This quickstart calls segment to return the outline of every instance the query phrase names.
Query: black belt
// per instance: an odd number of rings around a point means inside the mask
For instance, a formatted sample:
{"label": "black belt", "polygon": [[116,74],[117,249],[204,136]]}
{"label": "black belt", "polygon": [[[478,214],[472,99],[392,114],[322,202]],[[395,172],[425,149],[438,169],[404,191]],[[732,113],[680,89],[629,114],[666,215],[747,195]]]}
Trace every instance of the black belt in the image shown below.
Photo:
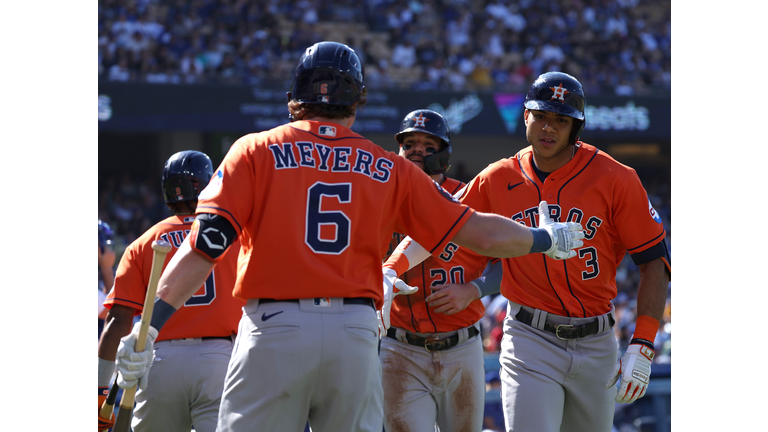
{"label": "black belt", "polygon": [[[565,324],[557,324],[549,321],[545,321],[543,330],[556,335],[559,339],[566,340],[579,339],[590,335],[597,334],[599,329],[599,320],[588,323],[575,325]],[[533,313],[527,311],[521,308],[519,312],[516,314],[515,319],[528,325],[531,325],[533,320]],[[608,314],[610,328],[614,326],[615,322],[612,315]]]}
{"label": "black belt", "polygon": [[[422,337],[406,331],[405,336],[407,343],[416,346],[424,347],[428,352],[440,351],[449,349],[457,345],[459,341],[459,334],[457,334],[440,340],[437,336]],[[387,332],[387,337],[398,340],[396,335],[397,329],[393,327],[390,327]],[[478,329],[473,326],[468,328],[468,338],[471,338],[479,334]]]}
{"label": "black belt", "polygon": [[[344,304],[351,304],[366,305],[370,306],[375,309],[375,305],[372,298],[344,298]],[[259,303],[262,304],[266,303],[283,302],[299,303],[299,299],[259,299]]]}
{"label": "black belt", "polygon": [[227,340],[232,341],[232,336],[212,336],[208,337],[203,337],[200,339],[204,340],[223,339]]}

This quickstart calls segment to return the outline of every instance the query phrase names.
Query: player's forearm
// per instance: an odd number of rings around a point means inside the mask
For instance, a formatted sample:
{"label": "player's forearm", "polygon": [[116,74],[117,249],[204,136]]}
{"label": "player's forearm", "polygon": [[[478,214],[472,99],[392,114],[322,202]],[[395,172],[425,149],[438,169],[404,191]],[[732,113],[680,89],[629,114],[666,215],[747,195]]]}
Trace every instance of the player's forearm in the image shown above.
{"label": "player's forearm", "polygon": [[109,311],[105,320],[104,329],[100,338],[98,348],[98,357],[105,360],[115,361],[116,357],[116,352],[122,337],[130,333],[133,320],[136,310],[126,306],[114,304]]}
{"label": "player's forearm", "polygon": [[395,270],[396,274],[401,275],[425,260],[430,256],[429,252],[409,236],[404,239],[401,242],[383,265],[383,267]]}
{"label": "player's forearm", "polygon": [[163,272],[158,284],[157,296],[177,310],[202,287],[216,264],[198,253],[192,250],[189,246],[188,241],[184,241]]}
{"label": "player's forearm", "polygon": [[640,280],[638,289],[637,304],[637,311],[638,315],[646,315],[660,322],[666,302],[669,279],[667,275],[664,262],[659,258],[650,262],[639,265],[640,273]]}
{"label": "player's forearm", "polygon": [[530,252],[533,241],[533,236],[529,228],[498,215],[488,213],[474,212],[469,219],[451,240],[460,246],[466,247],[480,254],[491,257],[506,258],[522,256]]}

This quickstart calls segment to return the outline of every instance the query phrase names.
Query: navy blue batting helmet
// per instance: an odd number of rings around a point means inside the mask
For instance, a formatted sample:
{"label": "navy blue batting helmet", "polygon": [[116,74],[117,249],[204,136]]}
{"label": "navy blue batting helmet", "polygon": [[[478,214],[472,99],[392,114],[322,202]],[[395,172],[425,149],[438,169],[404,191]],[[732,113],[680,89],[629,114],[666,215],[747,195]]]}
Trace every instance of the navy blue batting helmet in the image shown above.
{"label": "navy blue batting helmet", "polygon": [[585,112],[586,100],[581,83],[571,75],[561,72],[548,72],[539,76],[529,90],[524,103],[526,109],[548,111],[565,115],[575,119],[569,142],[573,145],[578,139],[585,126]]}
{"label": "navy blue batting helmet", "polygon": [[98,239],[99,247],[103,248],[108,245],[112,245],[112,238],[114,233],[110,226],[105,222],[99,219],[98,222]]}
{"label": "navy blue batting helmet", "polygon": [[418,109],[406,115],[402,122],[399,130],[395,137],[398,143],[402,144],[406,133],[413,132],[420,132],[432,135],[440,139],[443,145],[440,151],[434,154],[426,156],[424,159],[425,172],[430,175],[444,173],[450,168],[450,157],[452,150],[451,146],[450,129],[447,121],[440,113],[427,109]]}
{"label": "navy blue batting helmet", "polygon": [[364,86],[364,71],[362,63],[354,50],[345,44],[325,41],[317,43],[306,49],[295,70],[294,77],[290,90],[287,94],[289,101],[294,100],[301,103],[350,106],[358,101]]}
{"label": "navy blue batting helmet", "polygon": [[162,174],[162,187],[166,203],[171,203],[196,199],[200,193],[208,184],[213,174],[213,167],[210,158],[204,153],[197,151],[182,151],[172,155],[166,162]]}

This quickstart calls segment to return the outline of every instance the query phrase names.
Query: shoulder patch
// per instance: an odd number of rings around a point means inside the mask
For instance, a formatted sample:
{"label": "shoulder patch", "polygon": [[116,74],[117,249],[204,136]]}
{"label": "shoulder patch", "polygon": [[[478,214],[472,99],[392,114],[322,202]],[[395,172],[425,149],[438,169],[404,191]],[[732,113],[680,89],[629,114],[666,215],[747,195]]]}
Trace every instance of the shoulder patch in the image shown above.
{"label": "shoulder patch", "polygon": [[223,174],[220,169],[215,172],[213,177],[208,185],[201,192],[198,197],[199,200],[211,198],[217,194],[221,188],[223,181]]}
{"label": "shoulder patch", "polygon": [[649,212],[651,216],[656,223],[662,223],[662,221],[660,215],[656,212],[651,203],[649,199]]}

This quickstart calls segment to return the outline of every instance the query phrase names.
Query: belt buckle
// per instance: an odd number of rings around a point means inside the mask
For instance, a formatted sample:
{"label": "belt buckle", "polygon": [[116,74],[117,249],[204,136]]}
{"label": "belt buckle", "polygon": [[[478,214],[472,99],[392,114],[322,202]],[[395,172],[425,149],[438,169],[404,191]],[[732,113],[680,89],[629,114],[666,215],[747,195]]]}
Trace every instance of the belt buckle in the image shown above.
{"label": "belt buckle", "polygon": [[570,340],[573,338],[569,338],[561,337],[559,333],[560,329],[563,328],[571,329],[575,327],[575,325],[570,325],[558,324],[556,327],[555,331],[555,335],[561,340]]}
{"label": "belt buckle", "polygon": [[424,344],[424,348],[429,352],[435,352],[441,350],[447,341],[447,339],[441,339],[434,335],[425,338]]}

